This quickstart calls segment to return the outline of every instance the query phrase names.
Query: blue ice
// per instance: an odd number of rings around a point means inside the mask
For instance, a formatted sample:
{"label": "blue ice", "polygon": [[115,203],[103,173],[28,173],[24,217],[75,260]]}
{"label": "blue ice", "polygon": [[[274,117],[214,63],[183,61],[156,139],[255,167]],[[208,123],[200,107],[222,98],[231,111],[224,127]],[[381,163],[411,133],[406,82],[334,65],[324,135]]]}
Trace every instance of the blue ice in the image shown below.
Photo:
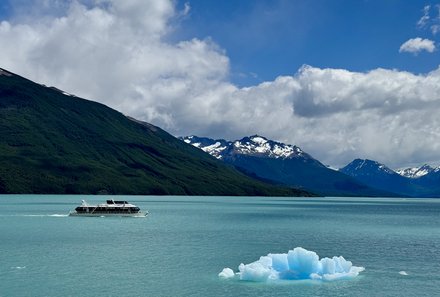
{"label": "blue ice", "polygon": [[233,278],[237,277],[241,280],[260,282],[275,280],[303,280],[308,279],[315,280],[330,281],[344,279],[351,279],[357,277],[360,272],[364,271],[364,267],[353,266],[351,261],[345,260],[342,256],[330,258],[325,257],[321,259],[314,251],[309,251],[301,247],[297,247],[287,253],[277,254],[270,254],[263,256],[258,260],[249,264],[240,264],[238,268],[238,272],[234,273],[232,269],[228,268],[223,269],[223,271],[219,273],[219,277],[224,278]]}

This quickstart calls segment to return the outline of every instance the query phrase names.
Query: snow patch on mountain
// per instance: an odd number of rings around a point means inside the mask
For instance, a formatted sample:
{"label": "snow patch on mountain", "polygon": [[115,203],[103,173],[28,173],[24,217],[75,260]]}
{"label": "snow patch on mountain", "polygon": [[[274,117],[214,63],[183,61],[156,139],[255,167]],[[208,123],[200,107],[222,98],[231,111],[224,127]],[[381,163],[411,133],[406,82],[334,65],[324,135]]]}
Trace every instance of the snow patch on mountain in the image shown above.
{"label": "snow patch on mountain", "polygon": [[266,157],[275,158],[282,158],[305,157],[306,153],[302,151],[299,147],[270,140],[258,135],[253,135],[255,136],[246,137],[240,140],[234,141],[234,149],[236,153],[251,155],[261,155]]}
{"label": "snow patch on mountain", "polygon": [[185,143],[190,144],[208,153],[218,159],[222,159],[223,153],[228,147],[229,143],[224,140],[215,140],[208,138],[193,136],[194,135],[190,136],[179,138],[185,142]]}
{"label": "snow patch on mountain", "polygon": [[223,145],[219,142],[216,142],[215,144],[201,148],[206,152],[207,152],[212,155],[218,159],[221,159],[222,155],[222,152],[226,150],[227,148],[228,147]]}
{"label": "snow patch on mountain", "polygon": [[238,154],[260,156],[272,158],[284,158],[304,157],[308,158],[309,156],[297,146],[282,143],[270,140],[264,137],[258,135],[254,135],[249,137],[245,137],[239,140],[231,141],[221,140],[214,140],[212,139],[194,136],[189,136],[180,138],[185,142],[199,148],[217,158],[218,159],[222,159],[225,154]]}
{"label": "snow patch on mountain", "polygon": [[257,136],[253,136],[252,139],[253,142],[256,143],[261,144],[265,144],[269,141],[268,140],[262,137]]}
{"label": "snow patch on mountain", "polygon": [[434,168],[426,164],[422,165],[424,166],[419,167],[409,168],[405,168],[397,170],[396,172],[401,175],[408,178],[419,178],[433,172],[438,172],[439,168],[434,169]]}

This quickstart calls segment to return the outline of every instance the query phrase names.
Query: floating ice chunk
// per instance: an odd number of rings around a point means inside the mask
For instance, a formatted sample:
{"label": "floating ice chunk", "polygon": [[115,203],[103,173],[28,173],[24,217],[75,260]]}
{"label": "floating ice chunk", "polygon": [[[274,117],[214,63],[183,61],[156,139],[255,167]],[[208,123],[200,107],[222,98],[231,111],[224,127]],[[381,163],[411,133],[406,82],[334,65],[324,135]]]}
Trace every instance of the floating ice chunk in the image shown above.
{"label": "floating ice chunk", "polygon": [[224,268],[218,275],[219,277],[227,279],[225,278],[232,278],[236,275],[235,274],[232,269],[228,268]]}
{"label": "floating ice chunk", "polygon": [[405,271],[399,271],[399,274],[404,276],[408,276],[408,273]]}
{"label": "floating ice chunk", "polygon": [[239,264],[239,273],[235,274],[230,268],[225,268],[218,276],[230,278],[237,275],[240,280],[263,282],[270,280],[290,280],[309,279],[326,281],[330,281],[342,279],[351,279],[359,275],[360,272],[364,271],[363,267],[352,266],[352,262],[345,260],[342,256],[330,258],[324,258],[320,260],[318,255],[314,251],[309,251],[301,247],[297,247],[286,254],[270,254],[263,256],[258,260],[249,264]]}

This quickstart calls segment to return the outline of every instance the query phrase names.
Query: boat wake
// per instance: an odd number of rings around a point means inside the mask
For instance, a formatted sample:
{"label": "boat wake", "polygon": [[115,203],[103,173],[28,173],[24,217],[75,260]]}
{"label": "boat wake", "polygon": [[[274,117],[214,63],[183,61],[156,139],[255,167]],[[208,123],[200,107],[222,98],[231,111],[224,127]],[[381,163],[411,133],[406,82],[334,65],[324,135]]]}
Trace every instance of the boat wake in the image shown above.
{"label": "boat wake", "polygon": [[38,214],[34,215],[24,215],[22,216],[35,217],[67,217],[70,215],[68,214],[43,214],[39,215],[41,214]]}
{"label": "boat wake", "polygon": [[5,216],[10,217],[67,217],[70,215],[68,214],[12,214],[10,215],[0,215],[0,216],[5,217]]}

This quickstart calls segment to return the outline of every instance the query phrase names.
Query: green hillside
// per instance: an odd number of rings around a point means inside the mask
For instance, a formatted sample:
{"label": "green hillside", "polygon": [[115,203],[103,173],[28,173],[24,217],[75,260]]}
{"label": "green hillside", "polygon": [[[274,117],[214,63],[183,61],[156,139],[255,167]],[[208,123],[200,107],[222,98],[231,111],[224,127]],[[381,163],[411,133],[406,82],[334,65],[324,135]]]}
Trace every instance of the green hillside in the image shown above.
{"label": "green hillside", "polygon": [[203,195],[307,195],[307,192],[270,185],[250,178],[193,147],[184,143],[157,127],[129,119],[122,114],[104,105],[72,96],[65,95],[57,89],[45,87],[0,69],[0,193],[16,193],[139,194]]}

